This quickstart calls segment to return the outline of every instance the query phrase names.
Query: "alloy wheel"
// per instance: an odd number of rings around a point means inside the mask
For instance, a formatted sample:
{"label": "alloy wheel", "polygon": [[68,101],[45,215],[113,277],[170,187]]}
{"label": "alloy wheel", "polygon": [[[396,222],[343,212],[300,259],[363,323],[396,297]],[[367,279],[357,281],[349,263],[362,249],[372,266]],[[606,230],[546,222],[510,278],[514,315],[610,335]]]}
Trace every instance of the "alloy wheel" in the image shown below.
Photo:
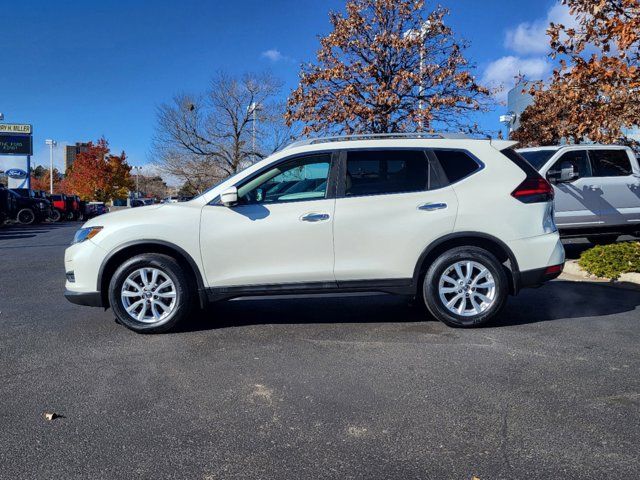
{"label": "alloy wheel", "polygon": [[440,277],[438,285],[438,291],[441,302],[451,313],[465,317],[472,317],[488,310],[496,302],[497,292],[495,280],[487,267],[476,261],[458,261],[446,268]]}
{"label": "alloy wheel", "polygon": [[168,319],[176,307],[177,293],[176,285],[167,273],[157,268],[149,267],[138,269],[129,274],[123,283],[120,294],[123,307],[129,316],[136,321],[144,323],[161,323]]}

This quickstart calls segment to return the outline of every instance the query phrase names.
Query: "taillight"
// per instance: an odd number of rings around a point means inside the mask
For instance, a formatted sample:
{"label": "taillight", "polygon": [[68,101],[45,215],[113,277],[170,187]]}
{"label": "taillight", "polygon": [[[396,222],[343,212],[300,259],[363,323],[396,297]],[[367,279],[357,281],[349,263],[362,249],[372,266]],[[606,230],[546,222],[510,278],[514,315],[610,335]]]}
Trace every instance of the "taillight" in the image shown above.
{"label": "taillight", "polygon": [[524,203],[536,203],[552,201],[554,197],[554,192],[550,183],[542,177],[534,178],[528,177],[510,194],[515,198]]}

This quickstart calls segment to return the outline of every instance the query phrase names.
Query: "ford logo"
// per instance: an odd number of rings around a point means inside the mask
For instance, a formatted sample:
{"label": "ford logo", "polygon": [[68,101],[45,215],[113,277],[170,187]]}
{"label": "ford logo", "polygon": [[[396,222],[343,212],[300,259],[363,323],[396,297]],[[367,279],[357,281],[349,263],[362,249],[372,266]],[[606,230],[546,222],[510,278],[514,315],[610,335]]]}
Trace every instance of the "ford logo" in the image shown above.
{"label": "ford logo", "polygon": [[8,177],[14,179],[24,179],[27,177],[27,173],[23,170],[15,168],[11,168],[13,169],[10,169],[5,172]]}

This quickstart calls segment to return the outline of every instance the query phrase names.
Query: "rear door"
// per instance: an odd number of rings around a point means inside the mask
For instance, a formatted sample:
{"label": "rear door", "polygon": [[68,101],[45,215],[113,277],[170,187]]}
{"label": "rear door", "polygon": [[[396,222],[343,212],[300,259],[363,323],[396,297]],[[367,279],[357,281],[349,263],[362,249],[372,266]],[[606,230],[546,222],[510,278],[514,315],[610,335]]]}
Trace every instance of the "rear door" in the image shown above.
{"label": "rear door", "polygon": [[398,285],[411,282],[417,260],[426,246],[436,239],[452,231],[457,210],[457,198],[428,152],[423,150],[393,149],[370,149],[366,150],[351,150],[341,154],[340,182],[336,201],[334,231],[335,257],[335,276],[339,285],[347,286],[352,282],[363,282],[362,285]]}
{"label": "rear door", "polygon": [[640,178],[634,175],[630,156],[627,149],[595,149],[589,151],[593,172],[590,187],[601,194],[602,208],[602,216],[607,226],[627,225],[633,223],[640,223]]}

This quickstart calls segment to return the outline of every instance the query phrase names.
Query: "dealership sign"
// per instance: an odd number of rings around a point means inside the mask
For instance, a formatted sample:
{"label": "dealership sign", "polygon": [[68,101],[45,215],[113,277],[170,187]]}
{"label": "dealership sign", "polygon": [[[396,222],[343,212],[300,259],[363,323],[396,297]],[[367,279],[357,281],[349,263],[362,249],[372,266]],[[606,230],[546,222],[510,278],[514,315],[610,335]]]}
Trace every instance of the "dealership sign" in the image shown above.
{"label": "dealership sign", "polygon": [[32,126],[29,124],[0,124],[0,134],[5,133],[13,134],[17,134],[32,135]]}
{"label": "dealership sign", "polygon": [[0,155],[32,155],[32,135],[21,135],[0,133]]}
{"label": "dealership sign", "polygon": [[27,176],[27,172],[23,170],[17,168],[13,168],[8,170],[4,173],[10,178],[15,179],[25,179]]}

